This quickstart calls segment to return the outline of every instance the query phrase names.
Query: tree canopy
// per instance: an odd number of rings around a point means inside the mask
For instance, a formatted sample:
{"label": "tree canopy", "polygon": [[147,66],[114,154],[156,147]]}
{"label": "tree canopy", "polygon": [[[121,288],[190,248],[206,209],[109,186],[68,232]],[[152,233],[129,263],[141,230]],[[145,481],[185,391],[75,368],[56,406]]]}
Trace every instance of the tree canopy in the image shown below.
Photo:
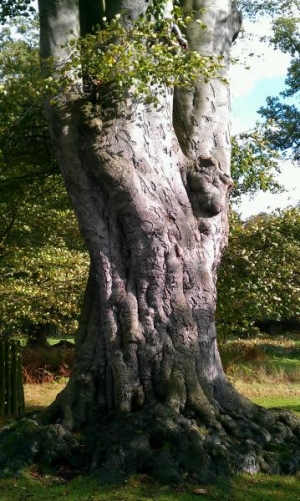
{"label": "tree canopy", "polygon": [[[43,98],[40,87],[42,77],[40,69],[36,23],[19,19],[18,23],[2,29],[1,37],[0,74],[0,188],[0,262],[2,279],[0,289],[1,334],[25,333],[34,324],[53,323],[65,333],[74,332],[78,315],[78,303],[87,272],[88,260],[80,239],[74,216],[69,204],[53,151],[43,110]],[[19,36],[12,35],[13,27]]]}
{"label": "tree canopy", "polygon": [[299,96],[300,66],[300,40],[299,31],[300,19],[296,15],[289,17],[278,17],[274,22],[274,35],[271,41],[276,47],[291,55],[291,62],[286,80],[286,89],[278,96],[267,97],[267,104],[258,111],[266,121],[266,137],[276,150],[283,152],[286,155],[292,155],[295,160],[299,161],[300,157],[300,137],[299,133],[300,113],[297,101]]}
{"label": "tree canopy", "polygon": [[246,194],[252,196],[259,191],[269,191],[273,193],[279,192],[282,188],[276,179],[276,173],[280,172],[279,161],[279,153],[275,151],[270,142],[266,137],[263,127],[257,126],[253,131],[242,133],[232,137],[231,171],[234,184],[231,194],[231,201],[234,205],[240,202],[241,196]]}
{"label": "tree canopy", "polygon": [[217,312],[220,334],[224,336],[234,334],[240,336],[247,336],[255,331],[254,327],[256,321],[271,320],[275,321],[290,320],[300,320],[300,276],[298,271],[300,230],[300,211],[299,206],[270,214],[262,214],[252,217],[244,223],[234,211],[231,215],[231,229],[228,248],[223,259],[218,280],[218,305]]}
{"label": "tree canopy", "polygon": [[25,17],[29,17],[36,11],[32,5],[32,0],[2,0],[0,7],[0,24],[5,22],[17,16],[21,15]]}

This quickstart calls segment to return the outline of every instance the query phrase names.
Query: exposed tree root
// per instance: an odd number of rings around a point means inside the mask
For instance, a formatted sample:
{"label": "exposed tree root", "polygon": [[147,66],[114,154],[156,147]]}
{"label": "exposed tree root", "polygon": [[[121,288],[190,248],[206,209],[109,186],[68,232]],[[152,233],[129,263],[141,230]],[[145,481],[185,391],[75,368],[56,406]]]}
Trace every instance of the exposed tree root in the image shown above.
{"label": "exposed tree root", "polygon": [[291,412],[279,410],[266,410],[258,406],[253,406],[251,416],[244,412],[229,412],[221,409],[210,422],[191,414],[187,415],[176,412],[164,404],[158,404],[133,413],[120,415],[93,430],[86,429],[82,436],[71,433],[59,424],[41,425],[33,419],[26,418],[3,428],[0,434],[0,468],[3,475],[14,474],[33,463],[43,467],[66,465],[75,469],[83,469],[91,474],[96,475],[101,483],[120,483],[132,474],[145,473],[162,483],[179,484],[185,481],[201,483],[211,483],[220,477],[227,477],[233,474],[245,472],[253,474],[259,471],[277,474],[293,474],[300,470],[300,421]]}

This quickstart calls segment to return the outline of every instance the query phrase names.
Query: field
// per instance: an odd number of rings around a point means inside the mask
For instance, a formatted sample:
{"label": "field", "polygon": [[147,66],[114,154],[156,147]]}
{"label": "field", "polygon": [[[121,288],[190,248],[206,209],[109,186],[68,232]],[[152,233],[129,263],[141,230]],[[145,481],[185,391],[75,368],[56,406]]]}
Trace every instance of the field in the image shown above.
{"label": "field", "polygon": [[[204,501],[300,501],[300,477],[282,477],[263,475],[247,476],[245,475],[232,479],[230,483],[223,482],[216,486],[176,486],[162,487],[143,476],[130,478],[124,487],[99,487],[96,480],[80,476],[71,480],[64,476],[56,477],[50,474],[41,476],[33,468],[21,477],[0,481],[0,501],[37,501],[41,500],[52,501],[63,499],[70,501],[190,501],[198,497]],[[234,340],[222,345],[221,350],[223,362],[229,378],[239,391],[258,404],[268,407],[280,407],[289,409],[300,415],[300,335],[290,334],[285,337],[275,338],[264,337],[251,340]],[[41,384],[25,383],[26,408],[28,411],[41,409],[49,404],[66,383],[67,378],[50,378],[48,373],[48,381]]]}
{"label": "field", "polygon": [[221,351],[223,363],[228,376],[231,381],[241,393],[256,403],[268,407],[280,407],[288,409],[300,414],[300,334],[291,333],[277,338],[267,337],[259,337],[252,340],[238,340],[230,341],[221,346]]}

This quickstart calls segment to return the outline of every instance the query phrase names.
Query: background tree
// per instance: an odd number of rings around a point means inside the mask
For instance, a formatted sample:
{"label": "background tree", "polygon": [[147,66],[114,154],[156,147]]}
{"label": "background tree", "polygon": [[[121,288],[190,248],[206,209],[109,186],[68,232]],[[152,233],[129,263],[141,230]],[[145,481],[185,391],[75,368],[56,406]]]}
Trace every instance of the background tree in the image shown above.
{"label": "background tree", "polygon": [[[298,208],[274,213],[269,216],[265,214],[252,218],[244,224],[236,214],[232,214],[231,237],[229,249],[222,264],[219,280],[218,316],[220,321],[220,330],[225,335],[231,333],[246,335],[253,330],[254,322],[261,320],[269,321],[299,319],[298,298],[297,259]],[[268,97],[266,106],[261,108],[259,112],[267,120],[260,127],[260,140],[269,147],[272,155],[274,150],[286,156],[291,156],[297,161],[299,154],[299,110],[294,103],[299,90],[299,20],[295,15],[295,6],[291,2],[289,16],[278,16],[273,23],[274,34],[270,42],[283,51],[291,54],[292,58],[286,81],[287,87],[280,97]],[[237,156],[238,172],[246,171],[246,177],[240,176],[241,180],[246,182],[240,191],[247,187],[247,181],[251,181],[255,164],[247,149],[244,155],[242,149]],[[264,180],[268,179],[267,170],[262,172]],[[253,185],[259,187],[259,176]],[[266,165],[274,163],[266,159]],[[235,157],[232,164],[234,173]],[[239,182],[237,188],[239,193]]]}
{"label": "background tree", "polygon": [[[88,257],[82,246],[75,219],[66,198],[65,191],[57,175],[42,182],[36,181],[31,184],[30,189],[22,200],[15,194],[15,200],[19,203],[14,208],[14,220],[9,232],[5,236],[2,245],[0,299],[1,324],[0,331],[2,335],[18,335],[32,336],[35,327],[39,327],[42,333],[41,325],[55,326],[65,335],[73,335],[76,329],[79,312],[79,301],[82,296],[88,268]],[[3,219],[9,215],[9,206],[2,199]]]}
{"label": "background tree", "polygon": [[224,337],[234,334],[240,336],[247,336],[255,331],[255,324],[259,321],[298,321],[300,317],[300,286],[298,268],[299,254],[300,216],[299,207],[267,214],[261,214],[243,222],[235,212],[231,213],[231,232],[228,249],[223,259],[218,278],[218,304],[217,313],[219,333]]}
{"label": "background tree", "polygon": [[[266,120],[267,127],[265,132],[266,138],[270,141],[274,148],[286,154],[292,154],[295,160],[299,161],[300,149],[300,139],[299,132],[300,112],[296,103],[299,90],[300,62],[300,51],[299,18],[294,16],[289,18],[283,17],[278,18],[274,23],[274,36],[272,40],[276,47],[287,53],[291,54],[292,58],[286,81],[286,89],[281,93],[281,97],[268,97],[266,106],[261,108],[259,112]],[[286,98],[290,98],[285,101]]]}
{"label": "background tree", "polygon": [[35,11],[31,0],[17,0],[19,1],[11,0],[2,0],[0,7],[0,23],[4,23],[10,19],[15,17],[21,15],[26,18],[31,16]]}
{"label": "background tree", "polygon": [[248,3],[247,0],[238,0],[237,4],[240,10],[243,14],[251,19],[256,20],[260,16],[264,16],[268,15],[273,17],[282,16],[283,11],[287,19],[290,16],[294,15],[295,11],[299,6],[299,0],[285,0],[281,1],[263,0],[254,0]]}
{"label": "background tree", "polygon": [[70,207],[54,155],[43,110],[43,99],[41,93],[41,77],[38,47],[37,23],[20,18],[13,25],[4,27],[1,32],[0,81],[0,258],[1,275],[0,294],[1,335],[32,334],[35,325],[55,324],[64,334],[74,332],[78,315],[78,297],[82,295],[83,284],[85,280],[88,259],[82,245],[73,212]]}
{"label": "background tree", "polygon": [[280,172],[279,165],[279,153],[275,151],[265,135],[263,127],[258,125],[253,131],[242,133],[232,138],[231,172],[234,183],[231,193],[231,201],[234,207],[241,201],[241,196],[245,194],[252,196],[260,190],[266,192],[277,193],[281,191],[282,187],[276,179],[276,173]]}

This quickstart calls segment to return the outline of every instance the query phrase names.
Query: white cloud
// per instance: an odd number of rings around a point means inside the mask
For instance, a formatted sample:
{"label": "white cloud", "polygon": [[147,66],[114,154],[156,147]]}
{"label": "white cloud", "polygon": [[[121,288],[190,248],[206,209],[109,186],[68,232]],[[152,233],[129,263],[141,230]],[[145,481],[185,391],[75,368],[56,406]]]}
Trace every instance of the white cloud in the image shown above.
{"label": "white cloud", "polygon": [[[233,58],[238,58],[239,62],[232,65],[230,81],[231,85],[232,98],[244,96],[252,89],[253,89],[258,81],[267,77],[272,77],[285,75],[290,61],[290,56],[272,48],[267,42],[262,42],[259,37],[271,35],[271,26],[270,22],[267,18],[259,23],[253,23],[246,21],[244,26],[246,34],[251,33],[251,39],[245,35],[238,39],[233,51]],[[245,68],[250,65],[250,69]],[[255,54],[250,57],[249,54]]]}
{"label": "white cloud", "polygon": [[255,214],[263,212],[269,213],[277,209],[283,209],[289,206],[296,206],[299,202],[300,170],[296,165],[289,161],[285,161],[282,166],[282,172],[277,177],[278,181],[284,186],[286,191],[279,194],[274,194],[266,192],[257,192],[254,197],[250,199],[248,196],[244,195],[242,198],[241,204],[237,209],[241,216],[245,219]]}
{"label": "white cloud", "polygon": [[253,123],[249,124],[249,120],[246,116],[243,120],[243,116],[242,113],[237,116],[233,114],[232,113],[231,120],[231,130],[233,135],[237,135],[253,128],[255,124]]}

